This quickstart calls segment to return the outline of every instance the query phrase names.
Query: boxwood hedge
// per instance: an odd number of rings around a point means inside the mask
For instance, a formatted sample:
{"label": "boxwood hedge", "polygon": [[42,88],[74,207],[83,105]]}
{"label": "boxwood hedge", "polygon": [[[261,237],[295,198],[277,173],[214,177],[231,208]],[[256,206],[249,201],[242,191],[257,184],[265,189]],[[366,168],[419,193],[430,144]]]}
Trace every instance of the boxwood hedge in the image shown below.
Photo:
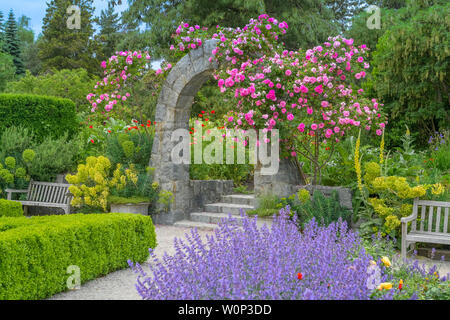
{"label": "boxwood hedge", "polygon": [[76,132],[78,125],[76,114],[76,106],[71,100],[61,98],[45,96],[25,94],[0,94],[0,131],[8,127],[21,125],[34,131],[36,139],[42,141],[44,137],[51,136],[56,138],[61,136],[64,132],[68,132],[69,138]]}
{"label": "boxwood hedge", "polygon": [[22,206],[20,202],[6,200],[4,199],[0,199],[0,217],[4,216],[9,217],[18,217],[23,216],[23,210]]}
{"label": "boxwood hedge", "polygon": [[41,299],[63,291],[67,290],[67,280],[72,274],[67,272],[69,266],[76,266],[80,267],[81,283],[99,277],[115,270],[128,267],[127,260],[142,262],[146,260],[149,254],[148,249],[156,247],[156,238],[154,226],[151,217],[133,214],[112,213],[108,214],[77,214],[58,216],[15,217],[0,217],[0,300],[9,299]]}

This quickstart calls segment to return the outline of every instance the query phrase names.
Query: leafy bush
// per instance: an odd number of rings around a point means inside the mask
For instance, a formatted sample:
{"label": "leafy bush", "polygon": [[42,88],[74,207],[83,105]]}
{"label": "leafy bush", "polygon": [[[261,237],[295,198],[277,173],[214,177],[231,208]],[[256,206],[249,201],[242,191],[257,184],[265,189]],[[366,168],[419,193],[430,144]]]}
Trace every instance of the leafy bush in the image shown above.
{"label": "leafy bush", "polygon": [[44,96],[21,94],[0,94],[0,131],[12,126],[17,126],[21,125],[28,128],[33,131],[37,140],[42,141],[46,136],[58,137],[62,136],[66,131],[70,138],[76,131],[78,127],[76,116],[75,104],[71,100]]}
{"label": "leafy bush", "polygon": [[66,172],[74,167],[78,149],[77,141],[69,140],[66,132],[58,138],[46,137],[41,144],[38,144],[34,149],[36,155],[31,163],[29,167],[29,173],[34,180],[41,181],[54,181],[57,174],[61,174]]}
{"label": "leafy bush", "polygon": [[[108,203],[119,197],[121,198],[146,197],[148,202],[153,202],[158,198],[159,184],[155,182],[152,183],[152,175],[153,171],[150,167],[146,173],[139,173],[131,163],[129,168],[124,168],[119,162],[114,168],[109,159],[103,156],[97,157],[88,157],[84,164],[80,164],[75,175],[67,175],[66,178],[71,185],[68,190],[74,195],[71,204],[75,207],[81,207],[86,206],[107,211]],[[109,198],[112,194],[113,198]]]}
{"label": "leafy bush", "polygon": [[148,165],[151,154],[154,135],[154,131],[153,128],[147,131],[141,130],[126,130],[122,133],[111,134],[106,137],[105,150],[106,156],[110,159],[112,164],[115,165],[119,163],[126,164],[133,163],[140,171],[146,168]]}
{"label": "leafy bush", "polygon": [[53,70],[42,75],[34,76],[27,72],[25,76],[21,78],[17,81],[8,83],[5,92],[8,93],[14,93],[53,96],[72,100],[80,111],[82,106],[89,106],[86,96],[95,81],[90,78],[86,70],[81,68],[72,70],[65,69],[59,70]]}
{"label": "leafy bush", "polygon": [[11,156],[17,159],[22,156],[25,149],[32,149],[35,145],[33,141],[34,135],[32,131],[25,127],[21,126],[12,126],[2,131],[0,137],[0,161],[4,161],[7,156]]}
{"label": "leafy bush", "polygon": [[20,202],[6,200],[4,199],[0,199],[0,217],[18,217],[23,216],[23,211],[22,206]]}
{"label": "leafy bush", "polygon": [[145,261],[148,256],[148,248],[156,248],[155,230],[150,217],[132,214],[114,214],[92,214],[88,215],[76,214],[61,216],[46,216],[27,218],[0,218],[0,299],[42,299],[67,289],[67,281],[70,275],[67,271],[68,266],[76,266],[80,268],[81,283],[85,282],[113,271],[126,267],[128,259],[141,262]]}
{"label": "leafy bush", "polygon": [[9,188],[19,189],[23,189],[27,187],[30,177],[27,170],[29,166],[35,155],[34,151],[30,149],[26,149],[23,153],[21,158],[16,159],[16,158],[10,156],[5,158],[2,164],[0,160],[0,195],[4,195],[4,189]]}
{"label": "leafy bush", "polygon": [[344,221],[350,222],[352,212],[340,205],[339,196],[337,191],[333,191],[330,197],[325,197],[321,191],[315,190],[313,193],[312,199],[303,195],[305,189],[300,189],[297,198],[292,196],[286,199],[287,204],[291,205],[291,211],[296,214],[296,221],[300,226],[304,226],[308,222],[314,218],[318,223],[326,226],[341,219]]}

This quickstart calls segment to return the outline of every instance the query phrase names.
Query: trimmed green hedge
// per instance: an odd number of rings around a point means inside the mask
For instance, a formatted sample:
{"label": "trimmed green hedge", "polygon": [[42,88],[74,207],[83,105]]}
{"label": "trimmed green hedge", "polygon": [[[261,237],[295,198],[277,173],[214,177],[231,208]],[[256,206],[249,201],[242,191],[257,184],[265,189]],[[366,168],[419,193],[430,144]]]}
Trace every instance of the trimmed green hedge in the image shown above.
{"label": "trimmed green hedge", "polygon": [[42,299],[63,291],[67,290],[67,280],[72,274],[67,274],[67,268],[72,265],[80,267],[82,283],[117,270],[128,267],[127,260],[135,262],[143,262],[148,258],[149,254],[148,248],[156,248],[156,236],[151,217],[134,214],[111,213],[109,214],[79,214],[12,218],[6,217],[0,218],[0,300],[9,299]]}
{"label": "trimmed green hedge", "polygon": [[22,206],[20,202],[6,200],[4,199],[0,199],[0,217],[4,216],[5,217],[18,217],[23,216],[23,211]]}
{"label": "trimmed green hedge", "polygon": [[34,131],[36,137],[40,142],[45,137],[49,136],[56,137],[60,137],[67,131],[70,138],[76,132],[78,125],[76,114],[76,106],[71,100],[61,98],[45,96],[25,94],[0,94],[0,131],[8,127],[21,125]]}

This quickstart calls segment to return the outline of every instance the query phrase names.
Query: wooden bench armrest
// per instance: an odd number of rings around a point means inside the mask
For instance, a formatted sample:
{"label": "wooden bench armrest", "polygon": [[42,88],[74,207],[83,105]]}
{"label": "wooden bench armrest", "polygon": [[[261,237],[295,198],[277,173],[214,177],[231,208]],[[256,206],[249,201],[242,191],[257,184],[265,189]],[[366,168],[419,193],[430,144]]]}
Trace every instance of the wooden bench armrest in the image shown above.
{"label": "wooden bench armrest", "polygon": [[29,191],[26,189],[5,189],[5,192],[10,193],[26,193]]}
{"label": "wooden bench armrest", "polygon": [[401,223],[405,223],[413,221],[417,219],[417,215],[412,214],[412,215],[406,217],[402,217],[401,219]]}
{"label": "wooden bench armrest", "polygon": [[6,189],[5,191],[7,194],[7,200],[12,200],[12,194],[15,193],[26,193],[28,192],[27,188],[26,190],[22,189]]}

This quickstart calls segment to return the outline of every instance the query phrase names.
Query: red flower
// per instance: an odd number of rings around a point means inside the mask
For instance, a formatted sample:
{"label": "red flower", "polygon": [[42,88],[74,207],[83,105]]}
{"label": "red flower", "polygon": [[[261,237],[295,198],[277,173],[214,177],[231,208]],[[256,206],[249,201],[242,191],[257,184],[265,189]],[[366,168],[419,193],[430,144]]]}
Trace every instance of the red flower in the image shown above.
{"label": "red flower", "polygon": [[94,143],[94,140],[92,139],[89,141],[92,143]]}
{"label": "red flower", "polygon": [[205,118],[205,121],[209,121],[209,119],[207,118]]}
{"label": "red flower", "polygon": [[111,133],[111,130],[108,130],[108,133]]}
{"label": "red flower", "polygon": [[202,114],[206,113],[204,112],[206,111],[201,111]]}
{"label": "red flower", "polygon": [[213,110],[212,109],[211,114],[215,114],[215,111]]}
{"label": "red flower", "polygon": [[200,117],[202,117],[202,114],[197,115]]}
{"label": "red flower", "polygon": [[298,280],[302,280],[303,278],[303,274],[302,273],[298,273],[297,276]]}
{"label": "red flower", "polygon": [[91,129],[94,127],[91,125],[88,127]]}

